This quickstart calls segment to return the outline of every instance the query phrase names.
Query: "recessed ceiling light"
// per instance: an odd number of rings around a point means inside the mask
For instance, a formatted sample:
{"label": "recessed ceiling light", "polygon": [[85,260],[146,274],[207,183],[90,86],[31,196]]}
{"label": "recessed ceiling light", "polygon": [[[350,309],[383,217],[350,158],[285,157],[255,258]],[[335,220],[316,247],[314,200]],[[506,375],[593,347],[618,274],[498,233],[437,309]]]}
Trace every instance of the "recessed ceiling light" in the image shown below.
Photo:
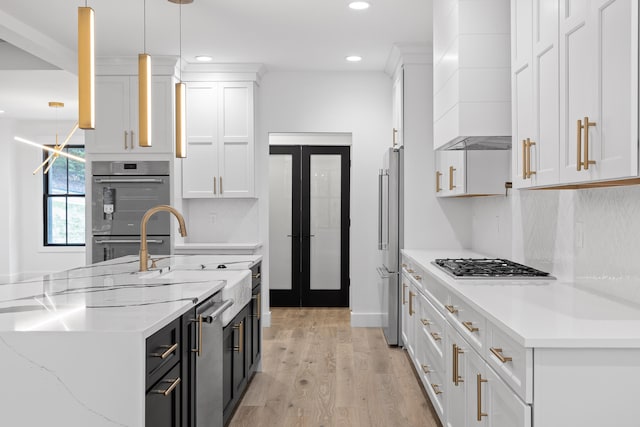
{"label": "recessed ceiling light", "polygon": [[213,58],[210,56],[202,55],[198,55],[200,56],[196,56],[195,59],[200,62],[208,62],[212,61]]}
{"label": "recessed ceiling light", "polygon": [[347,56],[345,59],[350,62],[358,62],[362,60],[362,57],[355,55],[350,55],[352,56]]}
{"label": "recessed ceiling light", "polygon": [[370,7],[370,3],[365,1],[354,1],[349,3],[349,8],[356,10],[364,10],[369,8]]}
{"label": "recessed ceiling light", "polygon": [[6,112],[4,110],[0,110],[0,114],[2,114]]}

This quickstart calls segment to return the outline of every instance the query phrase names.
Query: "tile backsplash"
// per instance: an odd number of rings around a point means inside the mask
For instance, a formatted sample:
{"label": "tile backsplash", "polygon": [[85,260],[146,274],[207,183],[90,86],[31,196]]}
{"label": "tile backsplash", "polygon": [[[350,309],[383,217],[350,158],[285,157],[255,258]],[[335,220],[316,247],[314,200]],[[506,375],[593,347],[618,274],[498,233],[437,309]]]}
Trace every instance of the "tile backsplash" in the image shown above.
{"label": "tile backsplash", "polygon": [[640,302],[640,202],[640,186],[575,190],[512,190],[507,198],[479,198],[473,201],[473,238],[472,249],[493,256],[509,256],[514,260],[550,272],[560,280],[572,281],[594,291],[629,301]]}

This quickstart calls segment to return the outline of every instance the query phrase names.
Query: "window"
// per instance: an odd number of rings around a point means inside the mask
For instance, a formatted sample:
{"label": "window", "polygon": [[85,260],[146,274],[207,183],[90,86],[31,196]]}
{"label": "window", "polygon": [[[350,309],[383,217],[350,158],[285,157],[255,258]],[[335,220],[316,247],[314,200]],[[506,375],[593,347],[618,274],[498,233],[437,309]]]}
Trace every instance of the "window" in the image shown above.
{"label": "window", "polygon": [[[44,233],[44,246],[85,246],[85,164],[60,155],[47,174],[43,174],[44,178],[43,189]],[[83,146],[66,146],[63,151],[84,158],[85,150]],[[50,153],[44,152],[45,160]]]}

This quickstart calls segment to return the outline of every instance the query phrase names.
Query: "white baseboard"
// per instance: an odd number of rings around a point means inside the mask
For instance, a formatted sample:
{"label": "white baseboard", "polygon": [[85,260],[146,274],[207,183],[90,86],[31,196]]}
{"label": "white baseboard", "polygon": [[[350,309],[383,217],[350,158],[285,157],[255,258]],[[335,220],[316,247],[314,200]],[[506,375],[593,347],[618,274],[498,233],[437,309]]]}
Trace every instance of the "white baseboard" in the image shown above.
{"label": "white baseboard", "polygon": [[382,327],[382,313],[354,313],[352,310],[351,315],[351,327]]}
{"label": "white baseboard", "polygon": [[261,316],[261,323],[263,328],[266,327],[270,327],[271,325],[271,311],[264,313]]}

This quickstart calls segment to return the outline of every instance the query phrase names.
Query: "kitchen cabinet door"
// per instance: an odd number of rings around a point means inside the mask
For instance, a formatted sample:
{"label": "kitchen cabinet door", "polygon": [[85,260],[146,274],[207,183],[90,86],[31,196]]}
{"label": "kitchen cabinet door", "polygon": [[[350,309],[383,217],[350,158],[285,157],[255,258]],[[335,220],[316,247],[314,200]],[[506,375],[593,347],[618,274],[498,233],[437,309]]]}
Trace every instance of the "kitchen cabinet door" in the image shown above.
{"label": "kitchen cabinet door", "polygon": [[637,133],[638,105],[638,3],[631,0],[595,0],[590,2],[560,2],[560,102],[561,122],[560,179],[562,183],[597,181],[638,176],[638,137]]}
{"label": "kitchen cabinet door", "polygon": [[438,197],[455,197],[475,195],[491,195],[504,193],[504,183],[510,179],[509,158],[511,154],[509,150],[451,150],[449,151],[436,151],[436,189]]}
{"label": "kitchen cabinet door", "polygon": [[392,91],[392,115],[393,119],[392,140],[392,146],[403,146],[403,118],[404,112],[403,103],[404,73],[403,69],[400,69],[397,76],[394,80]]}
{"label": "kitchen cabinet door", "polygon": [[172,78],[168,76],[152,76],[152,104],[151,108],[152,120],[151,134],[152,142],[152,147],[139,147],[138,118],[138,83],[137,76],[96,76],[96,129],[85,133],[86,145],[86,152],[94,154],[133,153],[138,154],[163,153],[171,153],[173,149],[173,130],[172,99]]}
{"label": "kitchen cabinet door", "polygon": [[147,392],[145,402],[145,427],[181,427],[182,405],[181,397],[182,391],[180,373],[180,363],[176,363],[174,367]]}
{"label": "kitchen cabinet door", "polygon": [[403,346],[413,358],[414,353],[413,331],[412,318],[409,314],[409,306],[408,302],[411,280],[403,274],[402,279],[402,303],[401,307],[402,315],[402,323],[401,327]]}
{"label": "kitchen cabinet door", "polygon": [[467,388],[471,383],[471,379],[468,373],[467,363],[469,353],[473,351],[466,343],[464,339],[451,327],[447,327],[445,344],[446,348],[445,357],[445,387],[444,391],[445,395],[445,407],[446,427],[463,427],[467,426],[467,406],[471,403],[467,401],[468,395]]}

